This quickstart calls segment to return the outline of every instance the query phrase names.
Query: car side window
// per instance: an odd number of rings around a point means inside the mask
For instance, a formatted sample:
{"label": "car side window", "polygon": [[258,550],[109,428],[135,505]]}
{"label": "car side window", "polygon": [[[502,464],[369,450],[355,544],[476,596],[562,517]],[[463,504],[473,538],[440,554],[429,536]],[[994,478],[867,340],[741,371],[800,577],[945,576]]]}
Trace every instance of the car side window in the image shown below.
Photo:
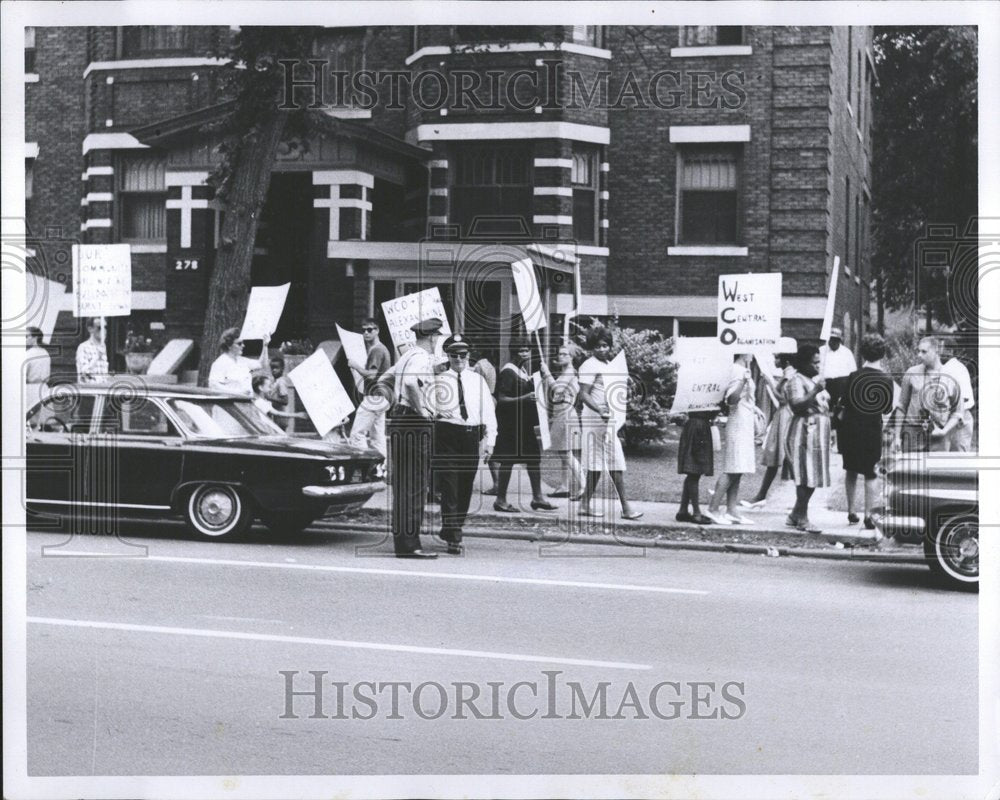
{"label": "car side window", "polygon": [[156,437],[177,436],[177,432],[160,407],[152,400],[145,398],[130,399],[121,401],[110,397],[105,403],[99,427],[100,432]]}
{"label": "car side window", "polygon": [[45,399],[32,412],[26,421],[30,430],[41,432],[72,433],[89,433],[96,399],[95,395],[79,395],[72,391],[64,392],[55,387],[50,396]]}

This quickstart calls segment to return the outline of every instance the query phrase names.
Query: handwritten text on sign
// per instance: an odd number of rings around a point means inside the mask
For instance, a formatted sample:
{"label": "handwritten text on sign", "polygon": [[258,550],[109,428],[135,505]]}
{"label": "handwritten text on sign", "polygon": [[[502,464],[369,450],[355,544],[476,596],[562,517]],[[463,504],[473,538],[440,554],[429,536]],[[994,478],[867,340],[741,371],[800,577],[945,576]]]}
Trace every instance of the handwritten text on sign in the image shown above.
{"label": "handwritten text on sign", "polygon": [[718,340],[722,346],[740,351],[776,344],[781,334],[782,273],[764,273],[762,274],[720,275],[719,280],[718,303]]}
{"label": "handwritten text on sign", "polygon": [[732,358],[715,337],[677,337],[673,357],[679,368],[677,376],[676,391],[671,413],[675,414],[699,410],[717,410],[725,393],[732,367]]}
{"label": "handwritten text on sign", "polygon": [[126,316],[131,314],[132,292],[130,246],[126,244],[82,244],[72,246],[74,306],[73,312],[75,317]]}
{"label": "handwritten text on sign", "polygon": [[439,290],[436,286],[425,290],[389,300],[381,304],[386,323],[394,345],[399,349],[401,345],[415,343],[415,334],[409,329],[417,322],[437,317],[443,321],[441,332],[443,336],[451,335],[451,331]]}

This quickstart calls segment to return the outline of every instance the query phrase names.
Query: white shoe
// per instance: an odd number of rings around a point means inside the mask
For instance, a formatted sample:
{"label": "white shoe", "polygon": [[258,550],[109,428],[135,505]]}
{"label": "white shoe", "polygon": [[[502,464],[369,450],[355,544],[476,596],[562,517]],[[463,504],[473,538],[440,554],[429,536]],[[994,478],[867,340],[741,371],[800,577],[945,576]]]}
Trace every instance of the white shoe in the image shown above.
{"label": "white shoe", "polygon": [[766,505],[766,499],[759,501],[740,500],[739,505],[745,508],[753,509],[757,509],[762,508]]}
{"label": "white shoe", "polygon": [[731,524],[748,525],[754,525],[755,521],[746,517],[739,516],[726,513],[726,518],[730,520]]}
{"label": "white shoe", "polygon": [[733,524],[727,517],[726,515],[720,514],[714,514],[709,511],[704,511],[705,516],[712,520],[714,524],[725,526],[729,526]]}

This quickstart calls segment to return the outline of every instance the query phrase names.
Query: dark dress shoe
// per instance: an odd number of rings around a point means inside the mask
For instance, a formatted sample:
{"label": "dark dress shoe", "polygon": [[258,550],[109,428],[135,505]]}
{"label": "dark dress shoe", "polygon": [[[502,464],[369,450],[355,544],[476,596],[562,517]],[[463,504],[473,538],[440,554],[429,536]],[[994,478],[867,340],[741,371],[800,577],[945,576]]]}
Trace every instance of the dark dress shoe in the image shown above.
{"label": "dark dress shoe", "polygon": [[679,511],[675,516],[675,520],[679,522],[695,522],[694,517],[690,513],[683,511]]}
{"label": "dark dress shoe", "polygon": [[554,505],[545,501],[533,501],[529,504],[532,510],[539,510],[548,511],[557,510],[557,507]]}
{"label": "dark dress shoe", "polygon": [[447,554],[452,555],[461,555],[464,549],[462,544],[450,542],[447,545]]}
{"label": "dark dress shoe", "polygon": [[691,521],[699,525],[709,525],[713,524],[713,520],[702,514],[693,515],[693,516]]}
{"label": "dark dress shoe", "polygon": [[570,498],[570,493],[566,490],[562,490],[560,491],[550,492],[548,497],[557,498]]}
{"label": "dark dress shoe", "polygon": [[584,496],[582,492],[577,494],[573,495],[569,498],[571,502],[578,502],[582,500]]}
{"label": "dark dress shoe", "polygon": [[877,527],[871,516],[866,516],[863,521],[864,527],[869,530],[873,530]]}
{"label": "dark dress shoe", "polygon": [[414,551],[405,553],[396,553],[396,558],[424,559],[434,559],[438,557],[437,553],[425,551],[420,549]]}
{"label": "dark dress shoe", "polygon": [[859,517],[853,513],[848,513],[848,524],[857,524],[859,521]]}
{"label": "dark dress shoe", "polygon": [[508,503],[504,502],[496,501],[493,505],[494,510],[499,512],[512,513],[518,513],[518,509],[512,505]]}

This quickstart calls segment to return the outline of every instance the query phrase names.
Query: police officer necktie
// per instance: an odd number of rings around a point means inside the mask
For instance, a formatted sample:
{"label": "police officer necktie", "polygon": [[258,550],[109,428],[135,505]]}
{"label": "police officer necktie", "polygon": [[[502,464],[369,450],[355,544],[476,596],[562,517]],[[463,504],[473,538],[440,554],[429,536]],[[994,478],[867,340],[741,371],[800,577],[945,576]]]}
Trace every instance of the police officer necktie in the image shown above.
{"label": "police officer necktie", "polygon": [[460,413],[463,420],[468,420],[468,414],[465,400],[463,384],[461,376],[461,371],[456,371],[456,376],[458,387],[458,396]]}

